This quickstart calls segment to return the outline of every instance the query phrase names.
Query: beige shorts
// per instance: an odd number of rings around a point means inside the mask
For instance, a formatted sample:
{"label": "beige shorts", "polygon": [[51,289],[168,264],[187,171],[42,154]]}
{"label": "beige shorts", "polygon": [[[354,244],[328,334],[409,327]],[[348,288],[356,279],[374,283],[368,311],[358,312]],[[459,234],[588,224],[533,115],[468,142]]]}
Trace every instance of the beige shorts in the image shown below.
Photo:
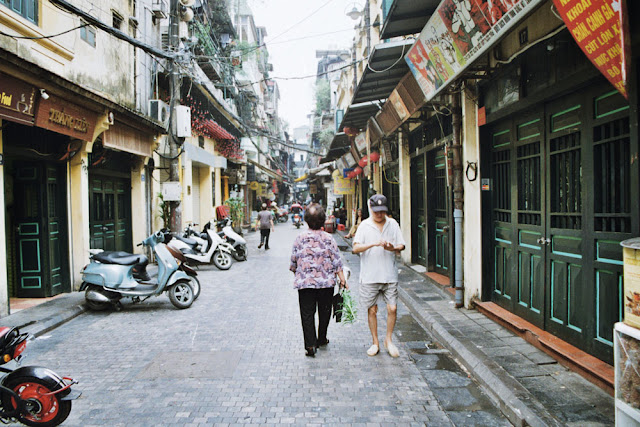
{"label": "beige shorts", "polygon": [[397,288],[398,282],[392,282],[390,283],[364,283],[360,284],[360,302],[361,306],[367,308],[373,307],[377,302],[378,296],[382,295],[387,305],[397,306],[397,302],[398,292]]}

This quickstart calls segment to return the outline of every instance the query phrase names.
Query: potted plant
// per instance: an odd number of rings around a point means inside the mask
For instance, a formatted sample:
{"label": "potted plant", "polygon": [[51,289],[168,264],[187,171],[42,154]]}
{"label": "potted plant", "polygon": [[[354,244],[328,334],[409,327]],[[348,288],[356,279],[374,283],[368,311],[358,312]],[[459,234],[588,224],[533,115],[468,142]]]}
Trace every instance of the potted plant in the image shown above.
{"label": "potted plant", "polygon": [[225,201],[225,205],[229,207],[229,213],[230,217],[233,222],[233,228],[236,233],[242,235],[242,225],[244,218],[244,211],[245,205],[244,201],[240,198],[234,197],[236,198],[230,198]]}
{"label": "potted plant", "polygon": [[159,200],[158,214],[157,216],[162,219],[163,223],[163,228],[168,230],[170,227],[171,218],[170,213],[170,208],[169,203],[165,201],[161,192],[159,192],[157,196]]}

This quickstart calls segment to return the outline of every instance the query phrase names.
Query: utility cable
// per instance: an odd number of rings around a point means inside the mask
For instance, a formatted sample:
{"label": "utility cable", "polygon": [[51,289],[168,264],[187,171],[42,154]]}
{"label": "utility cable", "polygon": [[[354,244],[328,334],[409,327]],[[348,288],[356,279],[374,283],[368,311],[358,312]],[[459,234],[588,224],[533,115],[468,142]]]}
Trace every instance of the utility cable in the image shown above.
{"label": "utility cable", "polygon": [[28,36],[17,36],[13,35],[0,31],[0,35],[2,35],[16,39],[39,40],[44,39],[48,39],[60,36],[76,30],[91,25],[87,23],[82,25],[81,25],[59,33],[51,35],[43,36],[32,37]]}

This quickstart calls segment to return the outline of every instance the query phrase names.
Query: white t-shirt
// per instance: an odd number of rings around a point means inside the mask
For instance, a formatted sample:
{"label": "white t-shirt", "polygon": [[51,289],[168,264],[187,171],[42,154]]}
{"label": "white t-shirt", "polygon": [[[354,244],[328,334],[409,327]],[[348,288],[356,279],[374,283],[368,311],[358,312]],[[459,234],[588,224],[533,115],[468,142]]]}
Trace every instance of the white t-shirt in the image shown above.
{"label": "white t-shirt", "polygon": [[[385,283],[398,282],[398,271],[396,261],[396,252],[385,250],[382,246],[377,246],[360,253],[360,283]],[[382,232],[380,232],[372,217],[363,221],[358,228],[354,237],[353,243],[368,245],[383,240],[391,243],[395,246],[402,245],[406,245],[399,226],[396,220],[392,218],[386,218]]]}

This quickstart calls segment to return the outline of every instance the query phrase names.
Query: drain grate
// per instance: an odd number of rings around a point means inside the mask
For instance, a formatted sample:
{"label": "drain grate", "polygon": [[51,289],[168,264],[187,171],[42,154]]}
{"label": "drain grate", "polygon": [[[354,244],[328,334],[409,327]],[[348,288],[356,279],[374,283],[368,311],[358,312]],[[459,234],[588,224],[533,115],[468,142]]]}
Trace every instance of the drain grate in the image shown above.
{"label": "drain grate", "polygon": [[201,378],[220,379],[233,377],[236,368],[241,357],[241,352],[233,351],[224,351],[222,352],[172,352],[164,353],[155,357],[140,373],[137,377],[143,379],[172,378]]}

